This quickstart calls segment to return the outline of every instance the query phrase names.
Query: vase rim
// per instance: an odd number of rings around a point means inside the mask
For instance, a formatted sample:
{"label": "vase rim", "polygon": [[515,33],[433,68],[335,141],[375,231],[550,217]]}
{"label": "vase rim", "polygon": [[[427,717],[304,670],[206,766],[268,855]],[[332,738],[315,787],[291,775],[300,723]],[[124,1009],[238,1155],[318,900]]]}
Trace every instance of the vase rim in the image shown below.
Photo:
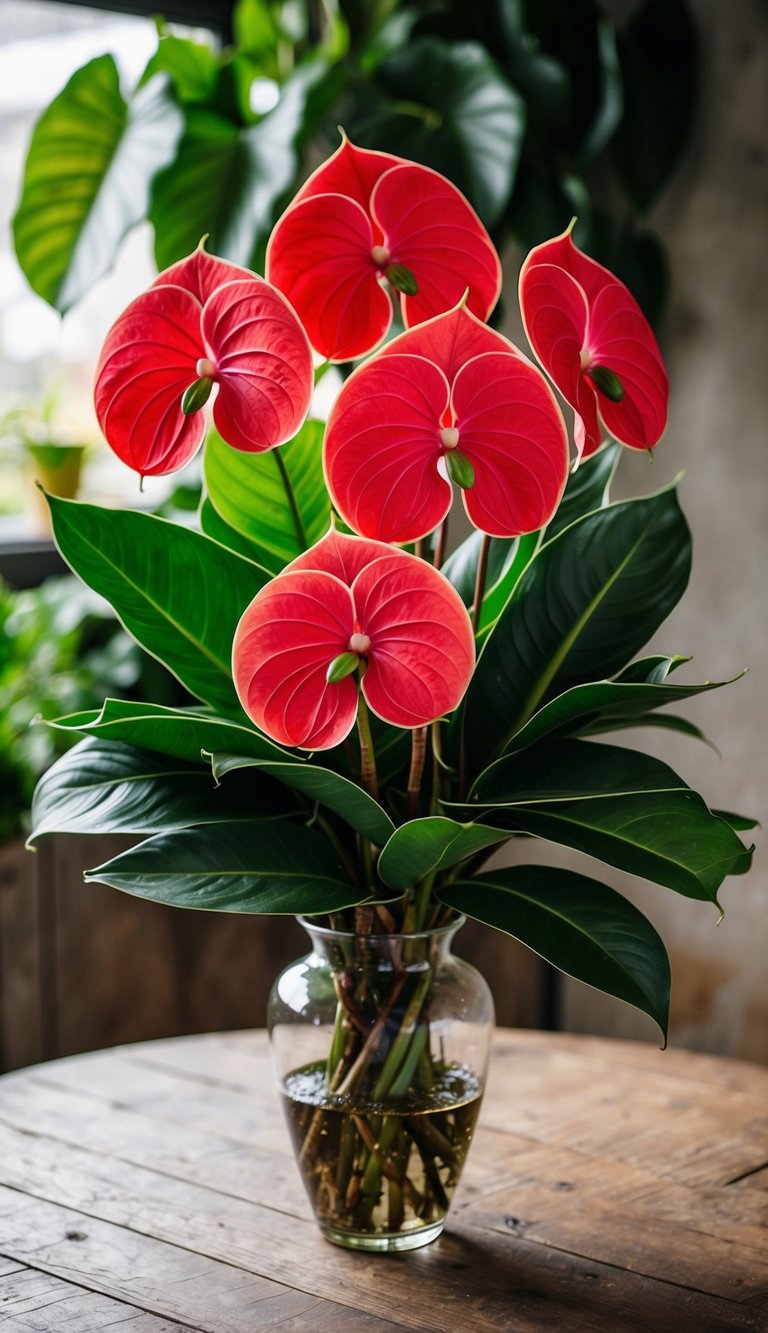
{"label": "vase rim", "polygon": [[363,935],[366,939],[383,941],[431,939],[453,934],[465,924],[467,919],[464,914],[457,914],[450,922],[416,931],[380,931],[360,932],[353,930],[341,930],[315,923],[312,917],[299,915],[295,918],[301,926],[310,933],[326,939],[355,939]]}

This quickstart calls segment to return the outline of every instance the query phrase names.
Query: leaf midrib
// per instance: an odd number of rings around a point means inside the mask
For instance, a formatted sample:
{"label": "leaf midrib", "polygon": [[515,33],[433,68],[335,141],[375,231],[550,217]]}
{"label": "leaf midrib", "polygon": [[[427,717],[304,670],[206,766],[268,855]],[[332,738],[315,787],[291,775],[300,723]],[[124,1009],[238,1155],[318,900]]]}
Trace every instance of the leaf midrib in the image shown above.
{"label": "leaf midrib", "polygon": [[543,672],[536,682],[521,710],[505,737],[501,749],[505,748],[513,736],[530,720],[543,696],[579,637],[606,596],[633,558],[644,541],[651,526],[650,519],[619,565],[585,609],[561,644],[560,648],[553,656],[547,670]]}

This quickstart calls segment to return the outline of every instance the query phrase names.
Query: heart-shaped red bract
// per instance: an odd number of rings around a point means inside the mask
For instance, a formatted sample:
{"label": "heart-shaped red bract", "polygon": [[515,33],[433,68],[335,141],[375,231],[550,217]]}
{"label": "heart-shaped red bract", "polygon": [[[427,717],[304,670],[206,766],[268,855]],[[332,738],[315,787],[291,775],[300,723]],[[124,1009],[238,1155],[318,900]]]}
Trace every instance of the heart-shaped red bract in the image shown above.
{"label": "heart-shaped red bract", "polygon": [[102,431],[116,455],[142,475],[161,475],[181,468],[200,447],[205,433],[205,414],[198,409],[185,416],[181,402],[186,390],[204,378],[218,388],[212,414],[219,433],[235,449],[254,452],[270,449],[293,437],[307,415],[313,387],[312,356],[307,337],[284,295],[258,276],[199,251],[161,274],[151,288],[133,301],[108,332],[97,370],[95,389],[96,412]]}
{"label": "heart-shaped red bract", "polygon": [[345,136],[338,151],[312,175],[274,228],[267,250],[267,278],[286,294],[302,320],[314,349],[331,361],[345,361],[365,355],[381,342],[392,320],[392,303],[383,282],[391,266],[404,266],[416,281],[418,292],[400,296],[403,321],[407,328],[451,308],[468,291],[468,306],[484,321],[497,301],[502,280],[499,260],[488,233],[463,195],[438,172],[390,155],[356,148]]}
{"label": "heart-shaped red bract", "polygon": [[575,413],[575,440],[578,453],[588,456],[601,445],[600,418],[608,432],[618,441],[636,449],[650,449],[657,443],[666,427],[669,385],[657,342],[641,309],[627,288],[608,270],[581,252],[575,245],[569,231],[533,249],[522,267],[520,278],[520,303],[527,335],[536,356]]}
{"label": "heart-shaped red bract", "polygon": [[564,489],[568,465],[567,435],[560,410],[543,375],[503,336],[489,329],[461,306],[397,337],[346,381],[329,418],[324,447],[325,476],[335,506],[347,524],[367,538],[404,543],[424,537],[442,521],[451,505],[452,489],[445,472],[445,454],[457,448],[474,471],[474,485],[462,491],[465,508],[474,525],[491,536],[510,537],[539,529],[552,517]]}
{"label": "heart-shaped red bract", "polygon": [[474,639],[466,607],[444,576],[423,560],[387,546],[332,531],[257,593],[238,624],[233,647],[233,674],[238,696],[247,714],[260,729],[279,744],[311,750],[329,749],[343,741],[354,724],[358,704],[356,675],[330,684],[325,677],[331,663],[342,653],[355,652],[360,658],[363,694],[371,709],[387,723],[408,729],[422,726],[455,709],[471,678],[475,657]]}

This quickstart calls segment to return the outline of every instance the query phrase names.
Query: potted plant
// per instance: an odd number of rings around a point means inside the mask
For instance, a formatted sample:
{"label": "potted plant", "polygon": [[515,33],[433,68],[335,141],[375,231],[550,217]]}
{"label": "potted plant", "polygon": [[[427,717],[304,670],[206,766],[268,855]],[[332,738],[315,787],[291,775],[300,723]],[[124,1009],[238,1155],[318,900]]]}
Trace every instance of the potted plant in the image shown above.
{"label": "potted plant", "polygon": [[[450,956],[450,938],[465,915],[510,933],[563,971],[646,1012],[666,1035],[670,976],[664,944],[643,914],[600,879],[526,863],[527,839],[550,840],[719,908],[720,883],[750,865],[736,817],[711,810],[685,780],[650,755],[610,743],[612,731],[660,722],[690,729],[662,708],[717,686],[678,683],[682,657],[637,656],[686,589],[691,541],[674,486],[646,498],[613,503],[608,490],[620,456],[654,449],[666,425],[667,381],[658,346],[635,300],[614,275],[577,250],[569,230],[531,251],[520,274],[521,311],[538,366],[486,323],[500,292],[500,263],[486,230],[460,192],[439,174],[398,157],[356,148],[347,140],[309,179],[278,222],[267,249],[266,279],[199,250],[167,270],[127,308],[108,335],[96,375],[96,410],[109,445],[142,476],[173,472],[205,445],[199,531],[142,512],[111,511],[49,496],[55,540],[73,570],[111,602],[124,625],[200,702],[186,709],[112,700],[55,724],[84,738],[45,775],[35,795],[32,841],[52,831],[133,832],[145,840],[85,877],[186,909],[297,914],[307,921],[313,952],[277,981],[270,1012],[280,1086],[309,1194],[328,1239],[362,1249],[409,1249],[438,1235],[472,1135],[484,1083],[492,1008],[482,978]],[[329,362],[359,361],[341,387],[326,426],[307,417],[314,383]],[[447,519],[455,490],[475,530],[447,557]],[[573,412],[573,452],[554,388]],[[387,340],[396,306],[404,331]],[[505,846],[508,863],[486,865]]]}

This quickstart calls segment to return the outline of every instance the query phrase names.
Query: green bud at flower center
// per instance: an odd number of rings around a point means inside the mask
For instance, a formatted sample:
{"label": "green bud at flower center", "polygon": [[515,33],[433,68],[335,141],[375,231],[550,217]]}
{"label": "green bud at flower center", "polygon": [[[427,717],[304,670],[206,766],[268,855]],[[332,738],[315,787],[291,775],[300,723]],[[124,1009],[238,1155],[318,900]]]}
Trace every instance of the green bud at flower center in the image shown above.
{"label": "green bud at flower center", "polygon": [[385,272],[386,276],[391,285],[398,291],[406,295],[414,296],[419,292],[418,283],[412,271],[403,264],[388,264]]}
{"label": "green bud at flower center", "polygon": [[181,400],[181,409],[184,415],[190,415],[202,408],[208,400],[213,386],[213,380],[207,377],[203,377],[193,382],[184,393]]}
{"label": "green bud at flower center", "polygon": [[360,656],[355,652],[348,651],[340,654],[331,661],[326,672],[326,682],[331,683],[338,683],[357,670],[360,663]]}
{"label": "green bud at flower center", "polygon": [[443,456],[445,460],[447,471],[451,480],[462,490],[470,490],[474,486],[475,478],[474,469],[470,459],[457,448],[449,448]]}
{"label": "green bud at flower center", "polygon": [[612,402],[619,403],[623,400],[624,390],[621,381],[616,373],[606,366],[598,365],[591,365],[586,372],[591,378],[599,391]]}

